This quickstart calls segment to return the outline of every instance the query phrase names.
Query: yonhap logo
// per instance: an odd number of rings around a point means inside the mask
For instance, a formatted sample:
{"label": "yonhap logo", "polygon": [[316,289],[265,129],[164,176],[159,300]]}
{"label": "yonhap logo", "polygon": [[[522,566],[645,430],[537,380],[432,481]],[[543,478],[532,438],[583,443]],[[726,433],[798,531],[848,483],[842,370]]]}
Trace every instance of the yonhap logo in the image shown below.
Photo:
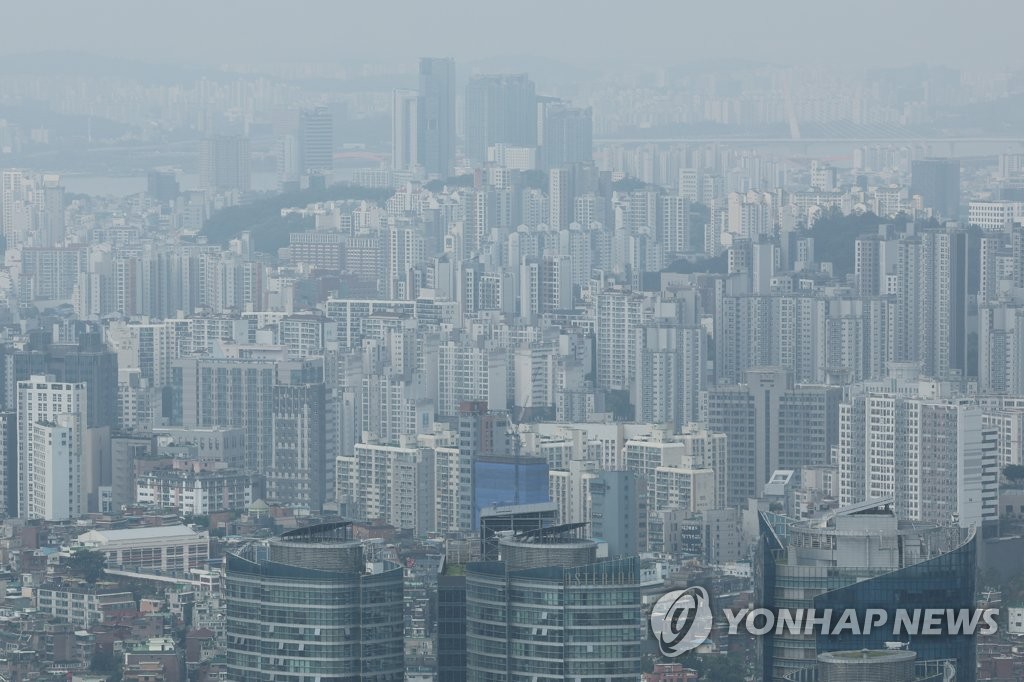
{"label": "yonhap logo", "polygon": [[701,645],[710,634],[713,624],[713,618],[707,591],[703,587],[696,586],[681,590],[676,590],[664,594],[653,607],[650,618],[651,629],[657,640],[663,656],[676,657]]}

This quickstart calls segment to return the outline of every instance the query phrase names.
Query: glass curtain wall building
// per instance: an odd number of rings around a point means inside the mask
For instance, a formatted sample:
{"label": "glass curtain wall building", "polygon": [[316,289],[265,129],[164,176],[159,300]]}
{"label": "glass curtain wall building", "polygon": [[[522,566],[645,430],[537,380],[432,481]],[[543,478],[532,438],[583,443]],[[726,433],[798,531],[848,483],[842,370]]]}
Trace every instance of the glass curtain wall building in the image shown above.
{"label": "glass curtain wall building", "polygon": [[497,682],[520,680],[637,680],[641,669],[641,619],[638,557],[599,561],[596,557],[597,542],[577,535],[584,524],[569,524],[519,533],[503,533],[500,542],[502,560],[471,563],[466,567],[466,600],[467,680]]}
{"label": "glass curtain wall building", "polygon": [[[974,609],[975,603],[976,542],[974,529],[899,521],[895,514],[891,497],[849,506],[821,520],[789,524],[785,534],[780,533],[778,519],[760,514],[760,538],[755,561],[755,604],[768,609],[813,609],[819,614],[830,608],[835,615],[852,608],[857,611],[863,623],[867,609],[885,609],[889,623],[895,622],[897,609]],[[894,635],[886,628],[876,628],[866,635],[847,631],[837,635],[771,633],[758,638],[760,675],[763,680],[793,679],[793,674],[815,665],[819,653],[884,648]],[[958,682],[975,681],[975,636],[942,634],[903,639],[907,649],[916,653],[918,661],[955,660]]]}
{"label": "glass curtain wall building", "polygon": [[340,522],[293,530],[264,544],[253,543],[227,556],[226,587],[227,607],[228,679],[234,682],[397,682],[404,679],[403,618],[403,570],[392,562],[367,561],[362,543],[352,538],[350,523]]}

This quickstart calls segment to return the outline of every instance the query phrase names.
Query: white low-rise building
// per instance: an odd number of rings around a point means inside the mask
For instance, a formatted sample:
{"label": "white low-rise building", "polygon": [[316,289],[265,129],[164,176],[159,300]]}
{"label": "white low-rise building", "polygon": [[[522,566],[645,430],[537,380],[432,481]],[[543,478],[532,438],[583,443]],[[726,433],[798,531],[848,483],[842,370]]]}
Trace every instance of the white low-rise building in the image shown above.
{"label": "white low-rise building", "polygon": [[198,532],[184,525],[172,525],[109,530],[91,530],[79,536],[75,545],[106,554],[106,564],[108,568],[119,568],[127,570],[157,570],[170,573],[187,573],[190,569],[204,566],[209,558],[209,535],[207,531]]}

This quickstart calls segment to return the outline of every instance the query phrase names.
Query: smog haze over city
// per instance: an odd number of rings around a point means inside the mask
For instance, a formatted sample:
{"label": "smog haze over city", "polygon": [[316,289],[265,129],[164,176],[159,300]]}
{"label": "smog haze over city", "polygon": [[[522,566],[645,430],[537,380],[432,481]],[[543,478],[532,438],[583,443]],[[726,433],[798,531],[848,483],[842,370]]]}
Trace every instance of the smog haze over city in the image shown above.
{"label": "smog haze over city", "polygon": [[1024,65],[1019,45],[1024,5],[1006,0],[638,2],[358,2],[60,0],[3,4],[0,20],[0,682],[599,682],[1005,682],[1024,679]]}

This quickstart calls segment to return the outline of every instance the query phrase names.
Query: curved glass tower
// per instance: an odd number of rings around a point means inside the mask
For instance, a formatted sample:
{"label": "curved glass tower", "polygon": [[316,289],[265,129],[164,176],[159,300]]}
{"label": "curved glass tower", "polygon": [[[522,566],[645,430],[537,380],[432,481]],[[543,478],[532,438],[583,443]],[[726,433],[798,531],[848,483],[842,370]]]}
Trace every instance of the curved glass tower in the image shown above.
{"label": "curved glass tower", "polygon": [[[863,622],[867,609],[885,609],[889,623],[895,622],[897,609],[974,609],[975,603],[976,537],[973,529],[898,521],[894,512],[891,497],[844,508],[825,519],[782,526],[764,513],[760,518],[761,534],[755,565],[755,604],[768,609],[813,609],[819,614],[830,608],[834,614],[854,608]],[[847,632],[837,635],[770,633],[758,639],[760,673],[763,680],[781,680],[814,664],[818,653],[885,648],[893,633],[885,628],[877,628],[866,634]],[[955,659],[958,682],[975,680],[975,636],[944,634],[904,638],[903,643],[922,662]]]}
{"label": "curved glass tower", "polygon": [[391,562],[367,564],[361,542],[352,539],[349,522],[319,525],[290,531],[264,545],[251,544],[227,556],[226,588],[227,612],[228,679],[237,682],[315,682],[397,681],[404,680],[403,621],[403,570]]}
{"label": "curved glass tower", "polygon": [[473,563],[466,568],[466,598],[467,680],[497,682],[560,680],[636,680],[641,672],[641,643],[639,562],[636,557],[600,561],[595,558],[596,542],[573,536],[582,523],[504,535],[499,542],[503,560]]}

